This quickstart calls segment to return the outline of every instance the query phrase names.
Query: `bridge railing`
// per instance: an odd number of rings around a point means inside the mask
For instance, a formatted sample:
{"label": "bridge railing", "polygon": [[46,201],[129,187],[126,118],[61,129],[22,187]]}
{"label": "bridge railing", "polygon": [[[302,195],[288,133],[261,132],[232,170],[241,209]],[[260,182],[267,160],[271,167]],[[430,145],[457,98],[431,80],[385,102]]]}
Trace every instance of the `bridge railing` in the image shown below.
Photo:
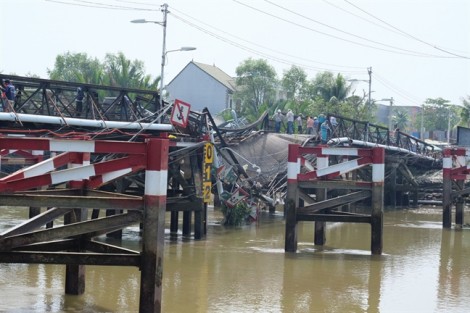
{"label": "bridge railing", "polygon": [[16,93],[13,109],[16,113],[21,113],[39,115],[55,116],[118,121],[143,121],[155,112],[160,109],[160,99],[157,91],[145,90],[129,88],[60,81],[27,77],[0,74],[0,79],[10,79],[15,87]]}
{"label": "bridge railing", "polygon": [[[437,157],[441,155],[441,151],[433,145],[401,131],[391,131],[387,128],[382,126],[365,121],[360,121],[334,114],[328,114],[328,122],[331,130],[330,134],[330,138],[335,138],[346,137],[353,140],[358,140],[383,145],[398,147],[420,155]],[[338,125],[332,125],[330,121],[331,116],[335,117]]]}

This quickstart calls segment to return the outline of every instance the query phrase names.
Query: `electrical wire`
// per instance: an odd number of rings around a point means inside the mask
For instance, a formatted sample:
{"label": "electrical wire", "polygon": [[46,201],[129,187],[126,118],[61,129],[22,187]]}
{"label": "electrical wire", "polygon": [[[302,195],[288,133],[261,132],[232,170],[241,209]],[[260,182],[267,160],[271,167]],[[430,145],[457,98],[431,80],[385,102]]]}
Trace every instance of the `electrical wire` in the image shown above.
{"label": "electrical wire", "polygon": [[172,7],[172,11],[178,12],[180,14],[192,19],[193,20],[210,28],[227,35],[250,44],[267,50],[273,52],[280,54],[298,59],[304,61],[321,64],[323,65],[336,67],[345,68],[362,69],[362,67],[354,66],[339,65],[327,63],[320,62],[309,59],[303,58],[285,53],[285,52],[278,51],[251,41],[249,41],[243,38],[227,32],[206,23],[205,22],[195,18],[192,16]]}
{"label": "electrical wire", "polygon": [[102,9],[117,10],[125,10],[146,11],[158,11],[160,10],[131,7],[113,5],[102,3],[90,1],[80,0],[71,0],[78,3],[76,3],[57,0],[43,0],[47,2],[76,6],[94,8]]}
{"label": "electrical wire", "polygon": [[390,50],[369,45],[357,42],[337,36],[320,31],[300,24],[284,18],[267,12],[236,0],[231,0],[234,2],[246,7],[263,14],[282,21],[292,25],[324,35],[328,37],[334,38],[343,41],[347,42],[364,47],[370,48],[382,51],[394,53],[398,54],[414,56],[419,57],[446,58],[451,58],[451,57],[432,55],[422,53],[399,48],[393,48],[404,52]]}
{"label": "electrical wire", "polygon": [[[234,41],[219,35],[204,28],[196,24],[177,15],[172,14],[172,16],[184,23],[204,33],[240,49],[263,57],[267,59],[288,65],[294,65],[308,69],[318,71],[323,71],[340,72],[337,70],[333,70],[325,68],[316,67],[304,64],[297,63],[292,61],[274,56],[254,49],[243,45]],[[354,73],[362,73],[362,71],[343,71],[341,72]]]}
{"label": "electrical wire", "polygon": [[454,53],[451,52],[445,49],[439,47],[433,44],[429,43],[414,36],[396,27],[385,21],[366,11],[354,4],[347,0],[344,0],[345,2],[359,10],[384,24],[396,30],[406,36],[417,41],[429,46],[444,53],[451,55],[454,57],[466,59],[470,59],[470,57]]}
{"label": "electrical wire", "polygon": [[276,4],[269,0],[263,0],[266,2],[283,10],[318,24],[331,29],[362,40],[372,43],[374,43],[382,46],[415,54],[420,54],[425,57],[442,57],[440,56],[436,56],[415,51],[401,48],[390,45],[366,38],[337,28],[316,20],[294,11],[280,5]]}
{"label": "electrical wire", "polygon": [[418,97],[404,90],[399,88],[376,72],[375,73],[375,77],[374,75],[375,80],[382,84],[382,85],[398,94],[402,97],[419,106],[420,106],[419,102]]}

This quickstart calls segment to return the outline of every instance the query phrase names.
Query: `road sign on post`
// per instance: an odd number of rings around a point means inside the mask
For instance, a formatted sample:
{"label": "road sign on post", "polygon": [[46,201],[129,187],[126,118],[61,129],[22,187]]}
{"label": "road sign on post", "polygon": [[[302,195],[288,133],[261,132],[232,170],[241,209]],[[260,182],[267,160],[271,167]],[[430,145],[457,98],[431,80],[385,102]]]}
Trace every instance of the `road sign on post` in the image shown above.
{"label": "road sign on post", "polygon": [[184,102],[178,99],[176,99],[174,103],[174,104],[171,115],[171,122],[174,126],[175,125],[183,127],[186,127],[188,120],[190,109],[190,104]]}

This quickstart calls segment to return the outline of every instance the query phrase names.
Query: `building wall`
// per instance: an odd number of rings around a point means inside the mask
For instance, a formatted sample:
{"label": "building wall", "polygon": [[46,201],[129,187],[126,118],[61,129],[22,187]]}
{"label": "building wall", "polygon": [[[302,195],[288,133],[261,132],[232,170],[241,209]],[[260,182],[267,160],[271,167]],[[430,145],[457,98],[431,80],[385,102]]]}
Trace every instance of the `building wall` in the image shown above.
{"label": "building wall", "polygon": [[195,65],[190,63],[167,85],[166,89],[168,93],[168,100],[172,101],[175,99],[179,99],[190,104],[192,110],[199,111],[206,107],[214,115],[228,107],[231,100],[231,95],[229,91],[226,87]]}

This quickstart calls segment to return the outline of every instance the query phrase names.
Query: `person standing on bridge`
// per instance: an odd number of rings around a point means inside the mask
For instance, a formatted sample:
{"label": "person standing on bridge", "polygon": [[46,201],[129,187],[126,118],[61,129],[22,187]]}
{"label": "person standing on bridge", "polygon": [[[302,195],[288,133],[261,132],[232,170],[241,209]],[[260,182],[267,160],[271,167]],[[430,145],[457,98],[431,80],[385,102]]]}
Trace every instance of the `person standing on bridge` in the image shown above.
{"label": "person standing on bridge", "polygon": [[281,125],[283,120],[283,116],[280,109],[278,109],[276,114],[275,114],[273,118],[275,122],[275,131],[276,133],[280,133]]}
{"label": "person standing on bridge", "polygon": [[83,106],[84,92],[81,86],[77,88],[76,103],[76,116],[79,117],[80,117],[82,112]]}
{"label": "person standing on bridge", "polygon": [[2,91],[2,97],[3,111],[5,112],[9,112],[13,110],[13,108],[15,97],[16,91],[14,86],[10,81],[9,79],[5,79],[3,82]]}
{"label": "person standing on bridge", "polygon": [[320,126],[320,130],[321,142],[322,144],[326,144],[328,140],[330,128],[328,124],[328,120],[325,120]]}
{"label": "person standing on bridge", "polygon": [[306,124],[307,130],[307,134],[309,135],[313,135],[314,132],[313,131],[314,121],[312,117],[313,116],[308,116]]}
{"label": "person standing on bridge", "polygon": [[291,109],[289,109],[287,115],[286,113],[287,125],[287,134],[293,134],[294,115]]}
{"label": "person standing on bridge", "polygon": [[297,118],[296,120],[297,124],[297,132],[298,134],[302,134],[303,132],[302,117],[302,113],[300,113]]}

